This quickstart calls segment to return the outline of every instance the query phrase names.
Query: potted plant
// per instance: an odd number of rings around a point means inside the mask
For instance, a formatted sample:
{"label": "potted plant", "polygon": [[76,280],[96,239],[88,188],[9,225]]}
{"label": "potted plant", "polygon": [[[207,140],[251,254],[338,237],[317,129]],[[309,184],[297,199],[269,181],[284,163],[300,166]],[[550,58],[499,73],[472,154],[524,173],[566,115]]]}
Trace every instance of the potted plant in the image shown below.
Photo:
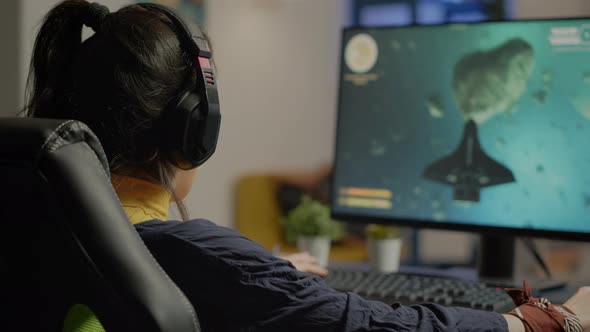
{"label": "potted plant", "polygon": [[308,196],[304,196],[298,206],[291,210],[283,220],[283,224],[287,242],[292,243],[297,243],[298,251],[305,251],[317,259],[320,266],[327,266],[331,243],[331,241],[339,241],[345,234],[343,225],[331,219],[329,206],[318,201],[312,199]]}
{"label": "potted plant", "polygon": [[385,273],[397,272],[399,269],[402,241],[400,232],[397,227],[374,224],[368,225],[366,230],[367,236],[367,242],[369,258],[369,269]]}

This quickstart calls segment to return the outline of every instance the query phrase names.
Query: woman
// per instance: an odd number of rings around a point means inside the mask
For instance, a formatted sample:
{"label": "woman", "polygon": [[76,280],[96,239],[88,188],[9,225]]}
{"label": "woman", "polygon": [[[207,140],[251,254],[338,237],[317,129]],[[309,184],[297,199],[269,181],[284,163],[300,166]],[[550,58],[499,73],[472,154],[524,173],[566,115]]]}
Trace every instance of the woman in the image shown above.
{"label": "woman", "polygon": [[[259,245],[226,228],[219,227],[206,220],[166,221],[170,201],[176,202],[184,219],[188,219],[181,200],[190,190],[196,171],[178,167],[177,156],[162,145],[162,121],[171,105],[176,105],[186,92],[193,88],[198,69],[182,46],[169,18],[158,10],[132,5],[107,15],[102,7],[79,0],[69,0],[61,3],[49,12],[37,37],[32,62],[28,114],[35,117],[76,119],[85,122],[100,138],[110,163],[114,187],[132,223],[160,264],[189,298],[198,312],[205,330],[226,331],[246,330],[253,331],[526,331],[562,331],[567,318],[571,324],[579,322],[590,332],[590,291],[583,289],[566,304],[571,313],[557,313],[555,306],[537,305],[533,298],[510,316],[461,308],[446,308],[431,304],[411,306],[391,305],[365,300],[354,294],[337,292],[327,287],[321,278],[296,270],[290,262],[275,257]],[[81,43],[82,25],[92,27],[96,34]]]}

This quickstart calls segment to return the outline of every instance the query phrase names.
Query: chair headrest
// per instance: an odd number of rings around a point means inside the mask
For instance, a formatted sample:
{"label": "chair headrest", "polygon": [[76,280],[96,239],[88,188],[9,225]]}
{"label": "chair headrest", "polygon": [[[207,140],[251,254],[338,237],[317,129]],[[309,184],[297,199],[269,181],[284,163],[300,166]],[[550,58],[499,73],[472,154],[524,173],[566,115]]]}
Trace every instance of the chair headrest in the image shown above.
{"label": "chair headrest", "polygon": [[110,173],[107,158],[98,139],[90,129],[84,124],[78,121],[72,120],[61,120],[30,118],[6,117],[0,117],[0,151],[4,151],[0,158],[5,158],[14,162],[32,165],[37,164],[40,159],[47,154],[54,152],[65,146],[80,142],[85,142],[95,153],[107,176],[110,178]]}

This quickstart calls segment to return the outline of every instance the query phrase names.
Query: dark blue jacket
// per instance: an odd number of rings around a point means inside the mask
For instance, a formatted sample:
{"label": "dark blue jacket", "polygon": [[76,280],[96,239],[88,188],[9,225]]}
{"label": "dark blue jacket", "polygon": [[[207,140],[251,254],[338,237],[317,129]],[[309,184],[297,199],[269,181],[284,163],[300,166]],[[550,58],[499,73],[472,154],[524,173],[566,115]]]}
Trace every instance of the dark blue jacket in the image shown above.
{"label": "dark blue jacket", "polygon": [[171,221],[164,222],[155,220],[134,225],[138,232],[160,264],[187,296],[196,309],[205,331],[296,331],[300,332],[335,331],[508,331],[507,323],[500,314],[460,308],[448,308],[432,304],[405,306],[365,300],[354,293],[342,293],[333,290],[326,285],[321,277],[297,271],[289,262],[275,257],[260,245],[229,229],[218,226],[206,220],[193,220],[185,222]]}

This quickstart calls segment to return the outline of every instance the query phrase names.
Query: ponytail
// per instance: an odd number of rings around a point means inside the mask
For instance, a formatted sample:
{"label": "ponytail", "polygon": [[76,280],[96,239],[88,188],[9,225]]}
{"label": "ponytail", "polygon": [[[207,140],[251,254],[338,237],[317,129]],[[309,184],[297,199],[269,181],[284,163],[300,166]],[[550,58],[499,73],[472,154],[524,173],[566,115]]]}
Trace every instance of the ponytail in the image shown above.
{"label": "ponytail", "polygon": [[27,85],[28,95],[27,115],[38,117],[54,117],[59,118],[59,99],[64,97],[65,91],[68,81],[71,64],[77,51],[82,43],[82,25],[88,25],[97,32],[109,10],[103,6],[89,3],[83,0],[66,0],[57,5],[47,14],[36,38]]}

